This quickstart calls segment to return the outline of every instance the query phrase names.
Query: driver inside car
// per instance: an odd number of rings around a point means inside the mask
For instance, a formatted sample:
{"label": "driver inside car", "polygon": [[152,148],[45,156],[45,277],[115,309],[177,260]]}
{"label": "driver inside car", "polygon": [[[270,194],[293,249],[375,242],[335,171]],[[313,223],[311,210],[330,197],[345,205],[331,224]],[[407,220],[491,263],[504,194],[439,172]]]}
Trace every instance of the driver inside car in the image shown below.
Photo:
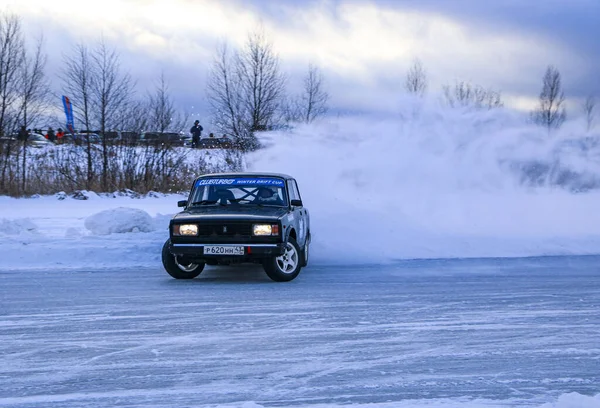
{"label": "driver inside car", "polygon": [[258,189],[256,197],[255,202],[262,204],[267,204],[284,205],[278,194],[276,189],[271,188],[267,187],[262,187]]}

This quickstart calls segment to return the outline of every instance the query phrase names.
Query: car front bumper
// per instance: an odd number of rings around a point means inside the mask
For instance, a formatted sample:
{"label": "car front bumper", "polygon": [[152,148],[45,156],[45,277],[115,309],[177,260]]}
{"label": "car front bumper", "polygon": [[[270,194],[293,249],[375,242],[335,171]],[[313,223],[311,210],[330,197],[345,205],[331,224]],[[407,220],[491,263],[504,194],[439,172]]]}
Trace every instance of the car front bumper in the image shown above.
{"label": "car front bumper", "polygon": [[[176,256],[180,256],[193,261],[209,262],[212,261],[220,261],[224,260],[234,262],[243,262],[257,260],[279,256],[285,252],[285,243],[279,243],[259,244],[237,243],[231,243],[225,244],[217,243],[213,244],[207,243],[171,243],[169,247],[170,252]],[[214,245],[226,247],[244,247],[244,255],[220,255],[204,254],[204,247],[210,245]]]}

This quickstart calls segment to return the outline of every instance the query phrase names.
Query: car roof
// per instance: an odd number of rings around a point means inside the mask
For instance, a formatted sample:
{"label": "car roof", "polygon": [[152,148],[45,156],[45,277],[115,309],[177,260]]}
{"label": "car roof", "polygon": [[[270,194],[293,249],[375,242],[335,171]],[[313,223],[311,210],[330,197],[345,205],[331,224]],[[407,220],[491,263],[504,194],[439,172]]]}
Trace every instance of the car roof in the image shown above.
{"label": "car roof", "polygon": [[273,173],[251,172],[232,172],[228,173],[216,173],[206,174],[198,177],[197,179],[213,177],[273,177],[287,179],[293,179],[293,177],[285,174],[279,173]]}

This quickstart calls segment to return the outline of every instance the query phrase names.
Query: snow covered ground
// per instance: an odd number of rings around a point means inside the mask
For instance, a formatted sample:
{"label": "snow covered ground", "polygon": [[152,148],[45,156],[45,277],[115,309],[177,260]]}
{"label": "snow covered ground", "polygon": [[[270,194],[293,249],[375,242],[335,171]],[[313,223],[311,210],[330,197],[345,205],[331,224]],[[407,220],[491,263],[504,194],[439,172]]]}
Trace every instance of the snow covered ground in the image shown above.
{"label": "snow covered ground", "polygon": [[[264,136],[268,147],[248,157],[249,170],[291,173],[298,179],[304,202],[311,212],[313,241],[311,264],[290,284],[270,284],[260,268],[208,269],[194,282],[175,282],[161,269],[160,249],[167,236],[167,225],[181,195],[103,197],[87,192],[87,201],[54,195],[26,199],[0,198],[0,406],[50,407],[93,406],[229,406],[242,407],[279,406],[322,407],[345,405],[360,407],[489,407],[600,408],[599,257],[600,249],[599,134],[580,132],[577,121],[568,122],[559,133],[547,135],[508,112],[461,112],[413,102],[403,105],[398,119],[344,118]],[[564,257],[510,259],[510,257],[560,256]]]}

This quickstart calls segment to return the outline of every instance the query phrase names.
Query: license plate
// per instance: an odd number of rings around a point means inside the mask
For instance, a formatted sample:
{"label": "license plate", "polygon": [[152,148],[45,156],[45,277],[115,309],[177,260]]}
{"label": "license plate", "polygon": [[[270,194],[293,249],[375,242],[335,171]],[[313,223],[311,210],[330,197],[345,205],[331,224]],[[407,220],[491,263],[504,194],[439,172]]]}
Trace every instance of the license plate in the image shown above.
{"label": "license plate", "polygon": [[207,255],[244,255],[244,246],[204,246],[204,254]]}

